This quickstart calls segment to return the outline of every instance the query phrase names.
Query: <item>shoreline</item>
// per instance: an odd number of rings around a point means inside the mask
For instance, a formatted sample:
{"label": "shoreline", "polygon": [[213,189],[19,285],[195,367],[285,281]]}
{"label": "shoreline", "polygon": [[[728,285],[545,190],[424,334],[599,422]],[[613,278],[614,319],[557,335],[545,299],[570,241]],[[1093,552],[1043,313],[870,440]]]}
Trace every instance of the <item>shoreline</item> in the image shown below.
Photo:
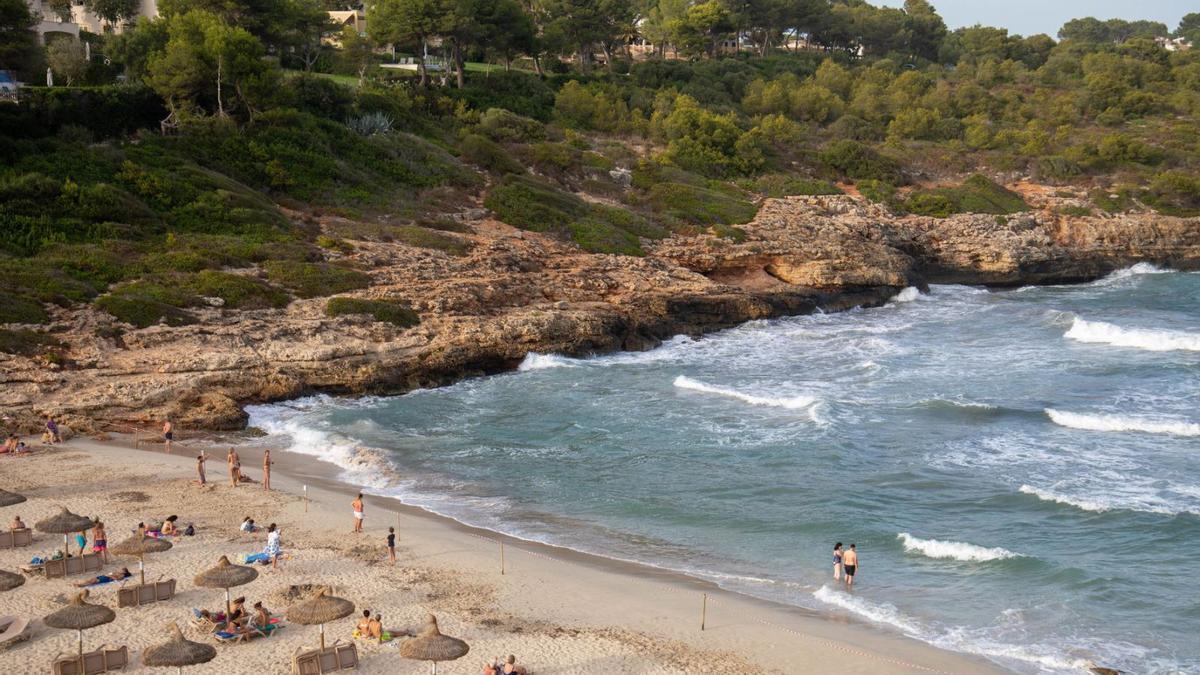
{"label": "shoreline", "polygon": [[[503,604],[510,609],[525,605],[518,614],[539,619],[550,614],[553,624],[582,624],[594,629],[624,629],[670,641],[726,650],[769,672],[789,672],[801,661],[816,668],[865,673],[1009,673],[981,656],[945,650],[858,619],[788,605],[721,588],[713,582],[678,572],[530,541],[471,526],[393,498],[367,495],[366,532],[377,539],[388,525],[398,525],[398,547],[411,547],[416,555],[407,559],[398,554],[400,564],[414,560],[446,562],[457,571],[522,591]],[[357,488],[336,479],[342,468],[310,457],[278,450],[273,455],[272,490],[300,503],[301,486],[307,485],[311,513],[349,525],[349,502]],[[157,444],[134,449],[131,436],[108,442],[75,439],[64,447],[120,464],[158,465],[177,475],[195,476],[195,450],[223,450],[229,443],[192,442],[167,456]],[[261,449],[235,442],[250,476],[261,476]],[[209,466],[210,489],[229,490],[220,455]],[[550,667],[533,652],[521,655],[538,673],[581,672],[568,667]],[[611,616],[607,606],[627,608],[631,602],[639,611]],[[613,672],[695,672],[687,667],[671,670],[618,670]],[[479,666],[463,667],[459,661],[446,672],[475,672]],[[239,488],[238,493],[264,493],[257,483]],[[707,593],[706,631],[698,629]],[[498,543],[503,541],[505,573],[501,576]],[[564,598],[571,607],[563,617],[564,603],[543,596]],[[380,523],[379,510],[389,514]]]}

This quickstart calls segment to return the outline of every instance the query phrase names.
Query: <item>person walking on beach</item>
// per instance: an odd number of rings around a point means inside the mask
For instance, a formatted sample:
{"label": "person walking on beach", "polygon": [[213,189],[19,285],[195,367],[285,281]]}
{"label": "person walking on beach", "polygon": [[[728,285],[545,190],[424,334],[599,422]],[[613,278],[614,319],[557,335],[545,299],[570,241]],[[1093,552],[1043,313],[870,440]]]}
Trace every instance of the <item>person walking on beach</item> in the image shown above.
{"label": "person walking on beach", "polygon": [[197,471],[200,485],[202,486],[206,485],[205,464],[207,457],[202,449],[201,452],[197,457]]}
{"label": "person walking on beach", "polygon": [[387,546],[390,563],[394,566],[396,562],[395,547],[395,531],[394,527],[388,527]]}
{"label": "person walking on beach", "polygon": [[833,569],[833,576],[835,581],[841,581],[843,570],[843,559],[842,542],[838,542],[834,544],[833,553],[834,562]]}
{"label": "person walking on beach", "polygon": [[859,565],[858,556],[856,549],[856,545],[852,543],[847,551],[843,554],[843,565],[847,586],[852,587],[857,569]]}
{"label": "person walking on beach", "polygon": [[231,480],[231,485],[236,488],[240,478],[240,458],[235,449],[231,447],[228,452],[227,459]]}
{"label": "person walking on beach", "polygon": [[270,473],[272,461],[270,457],[270,450],[265,448],[263,456],[263,489],[269,491],[270,489]]}
{"label": "person walking on beach", "polygon": [[277,563],[282,554],[281,545],[281,532],[277,527],[275,523],[271,523],[268,527],[267,534],[267,541],[264,553],[271,559],[272,569],[277,569]]}
{"label": "person walking on beach", "polygon": [[173,425],[169,418],[163,422],[162,430],[165,446],[165,450],[167,454],[170,454],[173,440]]}
{"label": "person walking on beach", "polygon": [[353,533],[358,534],[362,532],[362,528],[364,516],[364,511],[363,496],[360,492],[352,503],[353,514],[354,518],[354,526]]}

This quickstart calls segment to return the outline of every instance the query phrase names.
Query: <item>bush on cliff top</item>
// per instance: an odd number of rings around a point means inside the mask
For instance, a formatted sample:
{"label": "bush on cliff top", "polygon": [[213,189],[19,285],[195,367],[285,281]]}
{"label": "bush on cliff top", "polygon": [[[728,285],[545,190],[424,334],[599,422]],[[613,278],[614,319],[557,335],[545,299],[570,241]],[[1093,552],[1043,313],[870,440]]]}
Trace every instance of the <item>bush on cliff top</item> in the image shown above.
{"label": "bush on cliff top", "polygon": [[402,328],[406,328],[418,325],[420,321],[419,315],[407,305],[396,301],[340,297],[329,299],[326,308],[326,314],[331,317],[346,315],[366,314],[372,316],[376,321],[390,323]]}
{"label": "bush on cliff top", "polygon": [[370,283],[370,277],[365,273],[344,267],[322,263],[310,263],[290,261],[269,261],[264,266],[270,281],[286,288],[302,298],[311,298],[331,295],[367,287]]}
{"label": "bush on cliff top", "polygon": [[981,175],[976,174],[969,177],[961,186],[914,191],[903,203],[904,208],[913,213],[936,217],[945,217],[957,213],[980,213],[1000,215],[1006,215],[1028,210],[1029,206],[1019,194],[1009,190]]}

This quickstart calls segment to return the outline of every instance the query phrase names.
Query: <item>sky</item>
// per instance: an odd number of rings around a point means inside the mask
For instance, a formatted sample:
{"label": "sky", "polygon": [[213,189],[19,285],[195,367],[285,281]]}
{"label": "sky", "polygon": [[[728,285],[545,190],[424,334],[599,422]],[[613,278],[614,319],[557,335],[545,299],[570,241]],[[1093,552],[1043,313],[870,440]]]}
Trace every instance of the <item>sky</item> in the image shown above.
{"label": "sky", "polygon": [[[1027,35],[1042,33],[1055,36],[1063,23],[1073,18],[1091,16],[1101,19],[1120,18],[1129,20],[1144,19],[1161,21],[1174,31],[1184,13],[1200,12],[1200,0],[1138,0],[1134,3],[1127,0],[930,0],[951,29],[978,24],[1007,28],[1012,33]],[[872,4],[901,7],[904,0],[874,0]]]}

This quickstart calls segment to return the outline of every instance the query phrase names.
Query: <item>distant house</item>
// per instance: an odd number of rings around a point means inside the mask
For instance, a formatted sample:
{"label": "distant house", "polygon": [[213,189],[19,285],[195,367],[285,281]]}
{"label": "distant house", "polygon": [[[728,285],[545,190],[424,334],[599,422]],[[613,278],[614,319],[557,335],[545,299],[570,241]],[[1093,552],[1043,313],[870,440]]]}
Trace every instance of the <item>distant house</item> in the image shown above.
{"label": "distant house", "polygon": [[364,9],[353,9],[355,10],[333,11],[327,12],[331,21],[337,25],[339,33],[345,26],[352,26],[360,35],[365,36],[367,31],[366,22],[366,15]]}
{"label": "distant house", "polygon": [[1154,39],[1158,45],[1171,52],[1189,50],[1192,46],[1192,42],[1183,37],[1172,38],[1166,37],[1158,37]]}
{"label": "distant house", "polygon": [[[72,19],[65,22],[53,12],[44,0],[27,0],[33,13],[40,21],[36,29],[44,43],[47,34],[57,33],[66,34],[78,38],[81,29],[94,33],[102,33],[108,28],[115,32],[121,32],[123,24],[108,27],[102,19],[89,11],[82,3],[72,2]],[[136,18],[145,17],[158,17],[157,0],[138,0],[138,8]]]}

